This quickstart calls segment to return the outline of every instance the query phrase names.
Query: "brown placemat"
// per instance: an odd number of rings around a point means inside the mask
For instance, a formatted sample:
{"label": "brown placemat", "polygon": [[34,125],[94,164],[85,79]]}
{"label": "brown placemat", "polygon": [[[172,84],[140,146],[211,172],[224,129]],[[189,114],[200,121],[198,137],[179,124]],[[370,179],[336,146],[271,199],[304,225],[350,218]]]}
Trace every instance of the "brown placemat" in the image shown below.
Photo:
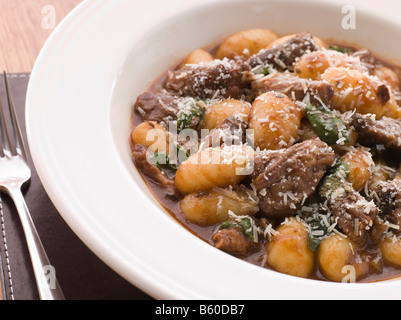
{"label": "brown placemat", "polygon": [[[128,282],[112,270],[87,248],[85,244],[77,237],[64,221],[50,200],[41,183],[31,161],[32,177],[30,182],[24,191],[25,199],[42,242],[51,263],[55,268],[57,278],[67,300],[147,300],[151,298]],[[0,239],[1,259],[3,267],[6,299],[25,300],[38,300],[38,295],[28,251],[20,222],[13,203],[7,195],[1,194],[2,202],[2,210],[0,210],[0,218],[2,233],[2,239]],[[26,142],[25,125],[25,102],[26,92],[29,80],[29,74],[9,74],[8,78],[20,125]],[[3,107],[7,106],[3,76],[0,74],[0,97]]]}

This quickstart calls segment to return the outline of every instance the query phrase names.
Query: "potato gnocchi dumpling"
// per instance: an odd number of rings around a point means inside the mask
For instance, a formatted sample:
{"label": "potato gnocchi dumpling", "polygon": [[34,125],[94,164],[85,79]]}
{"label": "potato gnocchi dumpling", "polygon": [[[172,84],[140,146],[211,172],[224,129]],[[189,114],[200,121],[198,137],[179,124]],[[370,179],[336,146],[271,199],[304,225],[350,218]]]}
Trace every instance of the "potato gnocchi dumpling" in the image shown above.
{"label": "potato gnocchi dumpling", "polygon": [[184,62],[181,63],[180,67],[183,67],[188,64],[198,64],[203,62],[205,63],[213,61],[214,59],[212,55],[210,53],[203,49],[197,49],[193,51],[192,51],[186,58]]}
{"label": "potato gnocchi dumpling", "polygon": [[229,213],[230,211],[237,215],[253,215],[259,211],[257,198],[253,198],[251,191],[244,188],[243,189],[221,188],[216,187],[207,191],[192,193],[183,198],[180,204],[180,208],[186,219],[193,223],[204,226],[208,225],[212,225],[226,221],[230,218]]}
{"label": "potato gnocchi dumpling", "polygon": [[214,103],[208,106],[205,112],[202,125],[202,129],[208,129],[210,130],[216,128],[222,121],[230,116],[237,116],[245,120],[247,120],[251,107],[250,103],[242,100],[230,99],[227,99]]}
{"label": "potato gnocchi dumpling", "polygon": [[401,267],[401,239],[398,237],[394,237],[389,238],[391,237],[384,238],[380,244],[380,249],[384,259],[392,265],[397,267]]}
{"label": "potato gnocchi dumpling", "polygon": [[216,54],[216,58],[219,59],[227,58],[232,59],[236,57],[240,57],[247,58],[265,48],[273,41],[277,39],[277,37],[274,33],[269,30],[263,29],[252,29],[250,30],[242,31],[234,34],[224,40],[222,44],[218,48]]}
{"label": "potato gnocchi dumpling", "polygon": [[382,67],[375,68],[373,75],[379,78],[379,80],[391,87],[392,90],[400,90],[400,80],[398,76],[394,71],[387,67]]}
{"label": "potato gnocchi dumpling", "polygon": [[277,271],[290,275],[302,277],[307,277],[313,272],[315,257],[315,253],[307,246],[307,241],[308,232],[306,226],[294,219],[290,219],[289,221],[284,223],[277,229],[272,241],[269,242],[266,247],[267,257],[267,264]]}
{"label": "potato gnocchi dumpling", "polygon": [[362,190],[368,182],[371,176],[374,164],[371,153],[367,150],[359,148],[349,152],[342,156],[342,160],[348,165],[349,171],[349,180],[356,191]]}
{"label": "potato gnocchi dumpling", "polygon": [[321,77],[321,79],[328,82],[333,85],[334,95],[331,101],[331,107],[342,112],[352,111],[356,110],[358,113],[367,114],[374,114],[377,118],[381,118],[384,113],[386,104],[390,99],[390,94],[387,86],[382,83],[375,78],[364,73],[346,68],[340,67],[329,67]]}
{"label": "potato gnocchi dumpling", "polygon": [[295,142],[298,137],[298,133],[305,110],[301,107],[297,106],[293,100],[282,94],[274,92],[267,92],[257,97],[252,105],[249,117],[249,129],[254,130],[254,144],[261,149],[270,149],[274,150],[289,147]]}
{"label": "potato gnocchi dumpling", "polygon": [[350,273],[354,273],[357,280],[367,274],[369,270],[369,265],[356,256],[354,249],[354,246],[350,240],[340,235],[334,235],[323,240],[319,247],[317,255],[317,261],[320,271],[326,277],[332,281],[338,282],[342,282]]}
{"label": "potato gnocchi dumpling", "polygon": [[390,92],[390,99],[386,104],[384,107],[384,111],[383,116],[389,117],[395,119],[400,119],[401,117],[401,108],[397,101],[393,92]]}
{"label": "potato gnocchi dumpling", "polygon": [[341,67],[348,68],[353,70],[362,71],[364,70],[360,60],[356,58],[343,53],[332,50],[323,50],[309,53],[302,56],[294,65],[294,71],[297,76],[301,78],[315,80],[320,80],[321,76],[328,68],[333,67]]}
{"label": "potato gnocchi dumpling", "polygon": [[180,165],[176,173],[175,180],[175,184],[180,191],[185,194],[208,190],[214,187],[226,187],[236,185],[244,179],[247,166],[253,158],[255,152],[250,147],[244,146],[237,146],[233,146],[217,148],[209,148],[195,154],[190,157]]}

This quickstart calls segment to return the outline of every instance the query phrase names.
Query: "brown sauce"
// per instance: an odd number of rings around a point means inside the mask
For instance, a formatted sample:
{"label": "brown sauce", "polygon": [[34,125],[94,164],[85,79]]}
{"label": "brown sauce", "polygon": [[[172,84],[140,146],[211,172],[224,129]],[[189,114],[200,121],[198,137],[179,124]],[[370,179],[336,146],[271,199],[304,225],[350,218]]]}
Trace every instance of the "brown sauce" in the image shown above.
{"label": "brown sauce", "polygon": [[[194,235],[213,246],[212,236],[220,225],[215,225],[207,227],[199,226],[186,220],[180,209],[180,201],[173,201],[167,197],[164,189],[140,172],[143,179],[156,200],[164,207],[165,211],[187,230]],[[366,277],[358,281],[361,283],[374,282],[392,279],[401,276],[401,269],[390,265],[385,262],[381,273],[370,272]],[[256,265],[270,269],[267,265],[263,263],[265,256],[265,246],[268,241],[264,240],[259,244],[260,249],[245,257],[237,257],[243,260]],[[169,72],[178,68],[184,60],[180,60],[158,77],[150,86],[147,91],[154,92],[162,88]],[[401,80],[401,67],[395,65],[375,56],[377,66],[384,66],[389,68],[396,72]],[[319,271],[316,265],[315,269],[309,279],[328,281]],[[132,123],[132,129],[142,122],[139,116],[133,112]],[[357,50],[355,47],[331,41],[326,43],[335,45],[355,51]],[[208,48],[203,48],[213,55],[219,45]],[[377,247],[373,248],[366,248],[366,252],[373,253],[378,250]]]}

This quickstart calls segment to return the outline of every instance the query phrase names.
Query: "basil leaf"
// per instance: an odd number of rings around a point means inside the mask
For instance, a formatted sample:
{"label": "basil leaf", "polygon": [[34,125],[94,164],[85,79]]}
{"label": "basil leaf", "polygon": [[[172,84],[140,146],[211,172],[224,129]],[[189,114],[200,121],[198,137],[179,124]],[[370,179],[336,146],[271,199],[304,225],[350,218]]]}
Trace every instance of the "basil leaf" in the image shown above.
{"label": "basil leaf", "polygon": [[340,47],[336,45],[330,45],[329,48],[331,50],[339,52],[346,54],[348,54],[352,52],[352,50],[348,48],[342,47]]}
{"label": "basil leaf", "polygon": [[183,105],[178,114],[177,119],[177,127],[179,131],[186,129],[197,129],[201,123],[203,119],[206,108],[202,106],[200,102],[204,102],[199,99],[188,99]]}
{"label": "basil leaf", "polygon": [[308,104],[306,107],[307,116],[314,130],[321,140],[329,144],[336,144],[341,139],[342,142],[349,142],[349,136],[350,132],[347,124],[332,111],[326,108],[322,107],[318,107],[313,104]]}
{"label": "basil leaf", "polygon": [[178,170],[178,166],[170,163],[170,160],[169,155],[164,152],[157,152],[153,154],[152,159],[160,170],[164,171],[167,169],[169,169],[173,171],[177,171]]}
{"label": "basil leaf", "polygon": [[327,175],[325,176],[320,184],[319,191],[320,196],[324,197],[328,197],[335,189],[344,188],[346,183],[349,178],[350,169],[347,164],[343,161],[339,159],[336,162],[333,167],[329,170]]}
{"label": "basil leaf", "polygon": [[320,246],[321,240],[314,237],[309,233],[307,239],[307,244],[308,248],[314,252],[316,252],[319,246]]}

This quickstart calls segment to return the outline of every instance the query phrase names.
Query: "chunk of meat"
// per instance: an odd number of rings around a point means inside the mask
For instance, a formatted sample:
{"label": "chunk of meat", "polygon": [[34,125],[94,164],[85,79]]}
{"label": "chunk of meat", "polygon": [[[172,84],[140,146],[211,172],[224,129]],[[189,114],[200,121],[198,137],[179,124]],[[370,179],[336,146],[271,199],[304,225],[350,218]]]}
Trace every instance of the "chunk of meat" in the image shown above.
{"label": "chunk of meat", "polygon": [[203,99],[212,98],[228,98],[239,99],[243,96],[244,90],[250,86],[250,81],[246,75],[251,71],[249,65],[239,61],[225,59],[221,60],[215,60],[211,62],[194,65],[186,65],[185,67],[169,73],[165,85],[165,89],[181,96],[189,96]]}
{"label": "chunk of meat", "polygon": [[401,152],[401,119],[396,119],[385,117],[378,120],[372,115],[368,114],[364,114],[364,115],[356,113],[351,117],[351,123],[359,135],[359,141],[363,144],[368,146],[377,145],[384,145],[387,149],[391,149],[396,151]]}
{"label": "chunk of meat", "polygon": [[281,72],[286,70],[293,71],[293,65],[296,59],[309,52],[316,51],[319,49],[310,33],[301,33],[291,38],[283,44],[276,46],[270,49],[265,49],[254,55],[248,60],[248,62],[252,68],[256,67],[260,65],[268,64],[277,70]]}
{"label": "chunk of meat", "polygon": [[398,226],[398,229],[393,227],[393,232],[397,233],[401,233],[401,178],[397,177],[393,180],[389,181],[382,181],[377,183],[371,188],[370,192],[370,196],[376,204],[380,211],[380,215],[385,221],[389,221],[392,225]]}
{"label": "chunk of meat", "polygon": [[215,247],[221,250],[231,254],[240,255],[245,255],[251,251],[252,247],[252,243],[251,239],[247,237],[241,229],[237,227],[231,227],[231,228],[219,230],[212,238]]}
{"label": "chunk of meat", "polygon": [[361,62],[366,68],[370,74],[372,74],[376,67],[376,60],[371,52],[367,49],[362,49],[352,53],[353,58],[354,57],[359,58],[359,59]]}
{"label": "chunk of meat", "polygon": [[135,112],[138,114],[143,121],[154,121],[159,122],[163,121],[166,122],[169,120],[176,120],[178,111],[177,101],[177,97],[169,93],[164,90],[160,90],[155,92],[146,92],[140,95],[137,99],[134,105]]}
{"label": "chunk of meat", "polygon": [[139,170],[141,172],[155,183],[159,185],[165,189],[166,195],[169,199],[177,200],[182,196],[176,187],[173,180],[168,177],[165,172],[164,172],[157,167],[157,165],[152,162],[148,161],[147,156],[147,152],[148,148],[143,145],[138,144],[134,146],[132,151],[134,162]]}
{"label": "chunk of meat", "polygon": [[210,134],[206,136],[200,144],[199,149],[202,150],[211,147],[219,147],[224,144],[231,145],[238,145],[246,142],[245,139],[246,139],[245,135],[246,133],[247,123],[242,117],[238,116],[229,116],[220,123],[215,129],[211,130]]}
{"label": "chunk of meat", "polygon": [[[354,243],[360,247],[364,247],[370,238],[377,242],[381,237],[384,231],[379,225],[380,221],[375,219],[377,219],[378,209],[372,201],[368,201],[352,188],[351,184],[344,182],[344,185],[333,191],[327,199],[327,206],[332,213],[338,226]],[[375,221],[378,221],[374,229],[373,226]]]}
{"label": "chunk of meat", "polygon": [[262,151],[255,156],[255,166],[253,174],[251,176],[253,185],[256,189],[260,202],[259,206],[264,215],[269,218],[283,218],[294,214],[302,205],[309,196],[313,194],[317,186],[327,170],[334,163],[334,151],[325,143],[318,139],[311,139],[295,145],[287,149],[277,150]]}
{"label": "chunk of meat", "polygon": [[333,86],[326,82],[303,79],[289,75],[278,75],[274,76],[259,78],[252,81],[252,91],[256,97],[265,92],[272,91],[284,94],[293,99],[299,101],[303,101],[305,97],[309,94],[310,100],[312,102],[319,102],[320,99],[325,105],[329,105],[334,93]]}
{"label": "chunk of meat", "polygon": [[370,228],[369,233],[369,239],[370,243],[377,245],[378,244],[382,241],[384,235],[388,228],[387,225],[378,215],[373,220],[373,226]]}

